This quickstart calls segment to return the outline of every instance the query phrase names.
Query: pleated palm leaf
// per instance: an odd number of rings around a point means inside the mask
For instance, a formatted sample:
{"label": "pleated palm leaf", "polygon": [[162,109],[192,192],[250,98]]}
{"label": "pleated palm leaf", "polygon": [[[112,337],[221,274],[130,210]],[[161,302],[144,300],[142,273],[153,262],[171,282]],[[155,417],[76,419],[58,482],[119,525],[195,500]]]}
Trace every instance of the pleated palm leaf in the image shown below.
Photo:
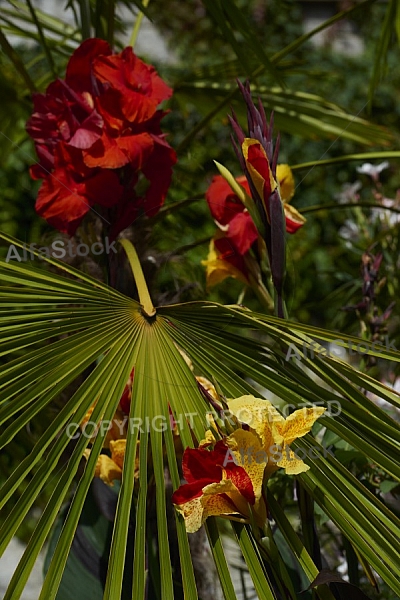
{"label": "pleated palm leaf", "polygon": [[[310,336],[333,341],[337,334],[240,309],[201,302],[157,308],[154,312],[142,280],[136,278],[142,304],[53,259],[44,259],[68,274],[69,278],[26,264],[1,263],[1,349],[11,359],[1,371],[1,422],[6,425],[0,440],[3,448],[37,415],[91,365],[97,365],[55,417],[2,488],[2,507],[24,480],[28,482],[1,529],[1,550],[7,546],[46,483],[56,475],[57,482],[4,598],[19,598],[30,572],[65,501],[72,500],[46,576],[40,598],[55,598],[107,430],[100,427],[82,475],[77,472],[90,437],[80,436],[67,463],[60,465],[60,459],[90,407],[97,401],[90,419],[95,423],[111,421],[133,365],[135,370],[129,421],[137,425],[129,432],[115,517],[104,597],[114,599],[121,595],[128,535],[134,537],[132,598],[145,598],[146,585],[146,520],[149,487],[156,493],[160,591],[162,599],[175,597],[169,548],[164,468],[168,469],[174,489],[180,485],[179,468],[171,429],[153,426],[161,418],[169,423],[169,409],[175,417],[183,447],[191,447],[204,437],[210,407],[201,395],[192,372],[177,348],[183,349],[199,372],[217,382],[223,394],[229,398],[250,394],[258,396],[257,385],[269,390],[290,405],[341,403],[340,416],[323,416],[323,425],[340,436],[395,479],[399,478],[397,425],[361,391],[362,387],[399,406],[399,395],[339,359],[325,356],[320,346],[314,360],[303,359],[310,372],[284,359],[291,343],[301,352],[310,347]],[[312,469],[298,476],[301,487],[318,503],[356,550],[362,563],[368,564],[399,594],[398,578],[400,523],[396,516],[329,453],[325,456],[305,459]],[[260,551],[248,525],[234,524],[234,529],[259,598],[274,598]],[[319,571],[277,502],[268,494],[270,512],[310,583],[317,577]],[[225,598],[236,598],[217,525],[210,517],[205,524]],[[184,596],[197,599],[192,563],[183,519],[176,517]],[[132,517],[137,441],[139,436],[139,485]],[[296,447],[310,448],[319,444],[308,433]],[[399,352],[384,350],[373,354],[399,362]],[[331,592],[323,585],[317,588],[319,597],[331,598]],[[362,340],[347,338],[343,341],[354,347]],[[296,597],[288,579],[289,598]],[[19,244],[16,240],[3,236],[8,243]]]}

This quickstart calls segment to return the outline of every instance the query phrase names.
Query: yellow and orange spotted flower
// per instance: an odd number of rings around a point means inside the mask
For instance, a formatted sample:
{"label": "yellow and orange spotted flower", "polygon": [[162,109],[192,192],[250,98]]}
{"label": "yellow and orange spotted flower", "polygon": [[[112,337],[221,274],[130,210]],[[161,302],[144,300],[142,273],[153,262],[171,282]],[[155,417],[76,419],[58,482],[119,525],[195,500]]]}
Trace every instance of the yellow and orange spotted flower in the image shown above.
{"label": "yellow and orange spotted flower", "polygon": [[214,448],[210,450],[200,447],[196,449],[188,448],[184,452],[182,464],[184,476],[187,482],[174,492],[172,499],[176,509],[184,516],[187,532],[196,532],[208,517],[215,515],[244,519],[248,522],[250,515],[250,507],[260,503],[259,490],[254,488],[249,471],[232,460],[232,450],[224,440],[216,442]]}
{"label": "yellow and orange spotted flower", "polygon": [[325,411],[325,407],[316,407],[304,408],[295,411],[285,419],[270,402],[264,399],[259,399],[249,395],[228,401],[229,408],[239,421],[247,425],[253,439],[254,448],[261,445],[265,460],[265,474],[267,478],[279,468],[284,468],[286,473],[290,475],[296,475],[309,470],[309,466],[304,463],[290,448],[290,444],[296,439],[305,435],[310,431],[314,423]]}
{"label": "yellow and orange spotted flower", "polygon": [[[109,448],[111,456],[104,454],[100,454],[97,460],[94,476],[100,478],[103,482],[112,487],[114,486],[114,481],[122,479],[123,466],[126,448],[126,439],[118,439],[120,440],[110,441]],[[140,441],[137,442],[134,476],[136,480],[139,475],[139,458],[138,454]],[[88,459],[91,450],[87,449],[84,453],[85,458]]]}
{"label": "yellow and orange spotted flower", "polygon": [[267,509],[262,492],[263,484],[278,468],[284,468],[287,474],[296,475],[310,469],[290,448],[290,443],[309,432],[313,424],[326,410],[322,407],[306,408],[295,412],[285,420],[269,401],[248,396],[242,397],[228,401],[229,410],[245,427],[239,427],[222,440],[217,441],[209,430],[197,449],[186,448],[183,457],[183,474],[187,482],[174,492],[172,500],[176,508],[184,517],[187,532],[196,532],[209,516],[222,516],[226,518],[241,519],[248,522],[253,518],[261,528],[266,523]]}

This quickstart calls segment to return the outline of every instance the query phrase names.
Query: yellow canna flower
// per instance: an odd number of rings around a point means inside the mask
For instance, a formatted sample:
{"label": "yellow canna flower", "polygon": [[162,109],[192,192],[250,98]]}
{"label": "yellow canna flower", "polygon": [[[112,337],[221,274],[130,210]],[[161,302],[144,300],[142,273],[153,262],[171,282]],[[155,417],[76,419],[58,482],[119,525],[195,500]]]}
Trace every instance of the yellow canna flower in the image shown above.
{"label": "yellow canna flower", "polygon": [[267,478],[279,468],[284,468],[287,474],[294,475],[307,471],[309,467],[301,459],[297,458],[295,454],[290,448],[290,444],[296,439],[303,436],[310,431],[313,424],[325,411],[325,407],[313,407],[297,410],[285,419],[273,406],[268,400],[260,399],[248,395],[228,401],[229,408],[238,420],[248,425],[254,437],[255,448],[260,444],[265,454],[265,474]]}
{"label": "yellow canna flower", "polygon": [[[120,439],[118,440],[111,440],[109,444],[109,448],[111,456],[104,454],[100,454],[97,460],[94,476],[100,478],[105,483],[113,487],[115,480],[122,480],[122,471],[126,447],[126,439]],[[139,459],[137,454],[136,459],[134,477],[137,478],[139,474]],[[83,453],[87,460],[91,451],[88,449]],[[138,455],[139,444],[139,440],[137,443],[137,453]]]}

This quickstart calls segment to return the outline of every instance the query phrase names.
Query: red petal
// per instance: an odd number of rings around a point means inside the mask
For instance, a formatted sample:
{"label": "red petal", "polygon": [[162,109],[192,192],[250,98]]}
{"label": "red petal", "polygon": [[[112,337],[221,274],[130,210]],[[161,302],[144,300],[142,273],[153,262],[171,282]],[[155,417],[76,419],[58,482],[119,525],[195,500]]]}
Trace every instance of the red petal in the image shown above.
{"label": "red petal", "polygon": [[213,451],[209,451],[201,448],[194,449],[188,448],[184,452],[182,462],[182,469],[185,479],[190,483],[205,477],[211,481],[208,482],[219,482],[222,477],[222,472],[221,467],[216,464],[217,457],[215,456]]}
{"label": "red petal", "polygon": [[102,39],[92,38],[84,41],[74,52],[69,61],[66,72],[66,82],[76,91],[92,91],[94,82],[92,72],[92,67],[94,59],[98,59],[100,55],[110,55],[112,51],[108,43]]}
{"label": "red petal", "polygon": [[155,215],[164,203],[172,178],[172,168],[177,159],[175,151],[161,137],[151,136],[154,142],[154,149],[149,158],[144,165],[142,169],[143,173],[150,183],[145,195],[143,206],[146,216],[151,217]]}
{"label": "red petal", "polygon": [[232,243],[241,256],[248,252],[252,245],[258,238],[258,232],[254,223],[248,213],[241,212],[234,217],[230,222],[226,236]]}
{"label": "red petal", "polygon": [[[216,221],[222,225],[228,224],[236,215],[244,210],[244,206],[226,181],[221,175],[218,175],[213,177],[212,181],[206,193],[206,199],[213,217]],[[242,177],[240,182],[248,193],[248,186],[246,178]],[[243,179],[246,183],[247,187],[242,183]]]}
{"label": "red petal", "polygon": [[193,482],[181,485],[172,495],[172,503],[178,505],[184,504],[189,501],[199,497],[203,495],[202,491],[204,487],[212,483],[216,483],[214,481],[204,478]]}
{"label": "red petal", "polygon": [[106,134],[85,153],[84,158],[85,164],[89,167],[99,167],[115,169],[123,166],[129,163],[135,171],[142,168],[143,164],[151,154],[154,144],[152,137],[148,133],[143,133],[138,135],[112,138]]}
{"label": "red petal", "polygon": [[81,221],[90,208],[90,204],[84,194],[85,186],[82,184],[78,184],[62,169],[57,169],[54,173],[45,179],[39,191],[35,208],[39,215],[43,217],[53,226],[60,231],[71,234],[73,234]]}
{"label": "red petal", "polygon": [[242,272],[246,279],[248,278],[248,274],[246,266],[243,257],[235,247],[231,240],[224,236],[219,238],[214,238],[214,245],[217,252],[218,258],[227,262],[231,264],[241,272]]}
{"label": "red petal", "polygon": [[75,180],[73,174],[64,168],[57,168],[53,174],[47,177],[40,188],[36,203],[36,210],[40,216],[44,217],[51,225],[63,232],[73,234],[83,218],[93,205],[97,203],[106,206],[111,206],[119,201],[123,189],[120,185],[116,174],[108,171],[100,172],[88,179],[80,182]]}
{"label": "red petal", "polygon": [[131,47],[127,47],[121,54],[98,58],[94,63],[94,71],[99,80],[110,85],[121,93],[121,108],[124,115],[129,121],[143,121],[152,117],[159,103],[171,96],[172,91],[157,74],[154,67],[147,65],[134,54]]}
{"label": "red petal", "polygon": [[102,117],[94,110],[82,123],[71,138],[69,144],[74,147],[81,149],[85,149],[89,148],[101,137],[104,123]]}
{"label": "red petal", "polygon": [[248,161],[261,176],[264,180],[263,195],[265,196],[261,199],[266,203],[270,196],[272,191],[270,181],[270,165],[261,148],[261,144],[253,144],[248,147]]}
{"label": "red petal", "polygon": [[92,204],[99,204],[103,206],[110,207],[118,203],[123,193],[123,186],[120,185],[118,175],[114,172],[107,170],[103,170],[85,181],[85,193]]}
{"label": "red petal", "polygon": [[286,216],[285,218],[286,224],[286,230],[289,234],[293,234],[294,233],[304,225],[304,222],[301,222],[295,221]]}
{"label": "red petal", "polygon": [[119,233],[131,225],[137,219],[139,214],[138,204],[138,199],[134,192],[125,188],[123,196],[116,206],[112,210],[112,215],[110,221],[112,225],[110,231],[110,240],[113,241]]}
{"label": "red petal", "polygon": [[234,463],[232,459],[232,455],[229,448],[223,440],[219,440],[215,446],[214,454],[215,458],[223,468],[226,474],[226,478],[231,480],[238,490],[246,499],[249,503],[254,504],[255,500],[253,485],[251,480],[245,469],[241,466]]}
{"label": "red petal", "polygon": [[125,387],[119,403],[123,412],[128,415],[129,415],[130,409],[132,389],[135,367],[133,367],[128,381]]}

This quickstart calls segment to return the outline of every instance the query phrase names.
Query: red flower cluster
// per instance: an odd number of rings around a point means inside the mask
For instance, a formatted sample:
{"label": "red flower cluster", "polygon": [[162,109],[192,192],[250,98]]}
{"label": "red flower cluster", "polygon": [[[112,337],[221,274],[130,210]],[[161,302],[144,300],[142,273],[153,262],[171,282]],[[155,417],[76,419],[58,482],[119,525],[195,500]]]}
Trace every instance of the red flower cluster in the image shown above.
{"label": "red flower cluster", "polygon": [[[167,143],[160,127],[160,121],[166,113],[157,109],[159,104],[171,96],[172,90],[163,82],[154,69],[137,58],[130,47],[117,54],[113,53],[108,43],[99,39],[88,39],[76,50],[68,63],[65,80],[56,80],[49,85],[45,94],[34,94],[34,112],[27,124],[27,132],[34,139],[39,162],[31,168],[31,176],[35,179],[44,178],[36,203],[36,211],[58,230],[72,235],[90,208],[96,204],[108,209],[106,219],[112,225],[108,235],[113,238],[143,212],[150,216],[155,215],[164,202],[172,176],[172,167],[176,160],[175,152]],[[143,186],[143,175],[148,189],[140,196],[137,188]]]}

